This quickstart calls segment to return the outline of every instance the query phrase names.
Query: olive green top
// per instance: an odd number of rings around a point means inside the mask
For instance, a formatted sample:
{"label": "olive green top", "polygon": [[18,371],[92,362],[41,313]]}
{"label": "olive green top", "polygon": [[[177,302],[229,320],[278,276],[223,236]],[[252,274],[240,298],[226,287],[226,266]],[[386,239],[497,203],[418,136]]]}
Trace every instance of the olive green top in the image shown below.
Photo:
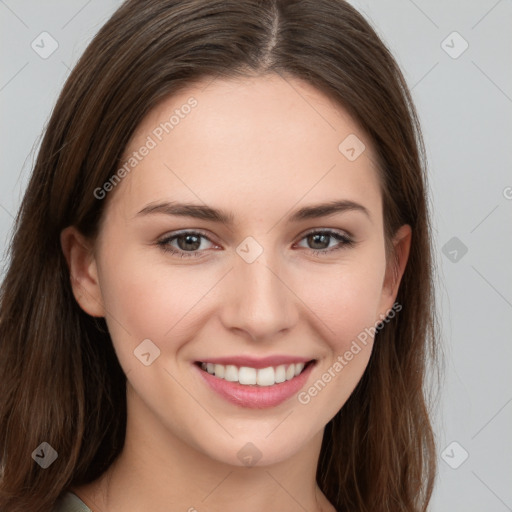
{"label": "olive green top", "polygon": [[64,495],[56,502],[52,512],[92,512],[90,508],[86,506],[80,498],[76,495],[70,492],[68,492]]}
{"label": "olive green top", "polygon": [[86,506],[80,498],[74,494],[70,492],[68,492],[59,499],[56,503],[54,508],[52,512],[92,512],[91,509]]}

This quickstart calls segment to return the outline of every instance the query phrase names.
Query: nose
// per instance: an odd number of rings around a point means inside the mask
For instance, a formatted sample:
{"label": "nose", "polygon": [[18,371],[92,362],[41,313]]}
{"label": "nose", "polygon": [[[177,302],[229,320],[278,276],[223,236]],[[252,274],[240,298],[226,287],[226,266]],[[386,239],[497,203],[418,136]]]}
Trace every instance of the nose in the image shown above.
{"label": "nose", "polygon": [[249,263],[239,256],[235,258],[234,266],[224,283],[227,299],[221,313],[221,319],[225,328],[232,331],[241,331],[249,338],[254,341],[261,341],[274,339],[279,335],[291,329],[296,323],[299,317],[298,305],[300,301],[294,291],[293,283],[289,273],[282,271],[282,267],[276,260],[267,256],[270,251],[265,251],[253,262]]}

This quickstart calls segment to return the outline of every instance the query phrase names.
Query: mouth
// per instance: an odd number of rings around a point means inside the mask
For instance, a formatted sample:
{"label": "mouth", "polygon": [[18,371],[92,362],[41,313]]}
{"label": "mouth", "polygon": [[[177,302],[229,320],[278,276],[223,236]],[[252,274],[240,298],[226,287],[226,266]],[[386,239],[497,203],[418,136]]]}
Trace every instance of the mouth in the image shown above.
{"label": "mouth", "polygon": [[195,364],[203,371],[220,379],[246,386],[256,386],[265,387],[272,386],[289,381],[297,377],[311,365],[315,363],[315,359],[305,362],[300,362],[284,364],[262,368],[256,368],[248,366],[239,366],[232,364],[223,364],[197,361]]}
{"label": "mouth", "polygon": [[212,361],[196,361],[192,366],[196,368],[201,381],[212,391],[222,398],[239,407],[257,409],[274,407],[281,404],[296,395],[304,387],[316,364],[316,359],[311,360],[296,358],[294,362],[291,358],[286,358],[287,362],[277,361],[283,364],[268,365],[267,361],[252,361],[253,366],[246,366],[248,360],[240,361],[233,365],[234,360]]}

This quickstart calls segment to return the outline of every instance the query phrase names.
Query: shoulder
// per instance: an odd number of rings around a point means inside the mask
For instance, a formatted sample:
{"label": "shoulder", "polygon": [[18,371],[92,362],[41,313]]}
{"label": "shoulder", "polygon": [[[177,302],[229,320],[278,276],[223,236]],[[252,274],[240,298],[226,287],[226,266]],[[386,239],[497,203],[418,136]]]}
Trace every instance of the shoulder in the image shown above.
{"label": "shoulder", "polygon": [[55,504],[52,512],[92,512],[91,509],[86,506],[80,498],[71,492],[68,492],[62,496]]}

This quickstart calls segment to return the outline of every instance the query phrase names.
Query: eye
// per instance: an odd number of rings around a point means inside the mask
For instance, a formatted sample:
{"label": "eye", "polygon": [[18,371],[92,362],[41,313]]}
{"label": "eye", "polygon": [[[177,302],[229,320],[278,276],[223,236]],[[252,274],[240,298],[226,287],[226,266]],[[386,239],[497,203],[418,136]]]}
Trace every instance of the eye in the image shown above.
{"label": "eye", "polygon": [[[306,240],[308,244],[311,244],[316,247],[310,249],[313,254],[322,256],[347,247],[351,247],[355,244],[354,240],[344,233],[328,229],[318,230],[307,233],[302,240]],[[338,242],[333,246],[329,247],[329,242],[334,239]],[[327,245],[327,247],[323,246]]]}
{"label": "eye", "polygon": [[[186,231],[164,238],[156,243],[166,252],[184,257],[196,257],[201,256],[200,248],[202,239],[210,241],[205,235],[199,232],[190,231]],[[171,245],[176,240],[178,247],[176,248]]]}

